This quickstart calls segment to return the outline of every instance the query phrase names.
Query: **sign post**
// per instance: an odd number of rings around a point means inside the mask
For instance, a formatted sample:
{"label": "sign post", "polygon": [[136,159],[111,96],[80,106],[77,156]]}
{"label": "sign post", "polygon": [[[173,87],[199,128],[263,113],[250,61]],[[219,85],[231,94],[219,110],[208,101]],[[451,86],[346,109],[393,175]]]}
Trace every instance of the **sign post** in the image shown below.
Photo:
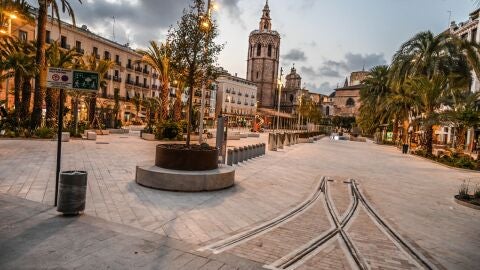
{"label": "sign post", "polygon": [[58,123],[57,138],[57,154],[56,171],[55,194],[54,205],[57,206],[58,196],[59,180],[61,165],[62,135],[63,127],[64,94],[65,89],[68,89],[80,91],[84,91],[97,92],[99,85],[99,74],[96,72],[66,69],[49,67],[47,77],[47,87],[50,88],[60,89],[59,98]]}

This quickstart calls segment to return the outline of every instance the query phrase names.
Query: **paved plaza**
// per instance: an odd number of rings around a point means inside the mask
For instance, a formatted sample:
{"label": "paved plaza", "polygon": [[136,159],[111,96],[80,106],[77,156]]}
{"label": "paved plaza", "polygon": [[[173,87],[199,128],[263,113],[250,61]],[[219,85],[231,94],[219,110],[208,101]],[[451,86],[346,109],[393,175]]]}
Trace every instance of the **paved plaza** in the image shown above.
{"label": "paved plaza", "polygon": [[[179,241],[187,247],[182,250],[195,251],[201,248],[221,256],[235,258],[235,262],[245,260],[260,265],[288,269],[347,269],[356,268],[346,241],[341,237],[343,231],[359,255],[360,261],[373,269],[410,269],[422,267],[421,260],[425,260],[432,268],[447,269],[473,269],[480,264],[480,212],[456,204],[452,199],[463,179],[470,179],[471,183],[480,183],[480,174],[447,168],[410,155],[403,155],[394,148],[372,144],[324,139],[312,144],[298,144],[248,161],[236,166],[236,185],[232,188],[210,193],[184,193],[153,190],[139,186],[134,181],[135,165],[153,162],[156,142],[145,141],[132,134],[102,136],[96,141],[74,140],[64,144],[62,170],[80,169],[89,172],[86,215],[79,220],[103,220],[107,224],[121,224],[129,228]],[[0,140],[0,192],[47,205],[53,205],[56,142],[36,140]],[[366,202],[373,208],[380,218],[414,250],[413,254],[388,232],[361,201],[353,210],[352,182],[356,183]],[[345,223],[335,236],[324,243],[318,244],[313,252],[293,262],[290,257],[320,240],[335,226],[335,219]],[[267,225],[266,229],[223,249],[208,249],[217,244]],[[261,138],[251,138],[228,142],[234,145],[245,145],[267,141],[264,133]],[[283,220],[274,223],[293,209],[301,209]],[[323,181],[328,191],[317,189]],[[332,211],[328,211],[327,201],[331,203]],[[310,198],[308,206],[300,207]],[[345,219],[351,211],[351,218]]]}

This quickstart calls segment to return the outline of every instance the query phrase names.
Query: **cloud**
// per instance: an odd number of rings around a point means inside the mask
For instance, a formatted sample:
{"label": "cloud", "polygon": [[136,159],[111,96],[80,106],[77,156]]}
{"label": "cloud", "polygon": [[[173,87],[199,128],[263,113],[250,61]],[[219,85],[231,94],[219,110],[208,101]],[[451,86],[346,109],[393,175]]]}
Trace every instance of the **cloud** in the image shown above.
{"label": "cloud", "polygon": [[319,85],[318,85],[314,83],[306,83],[305,85],[306,87],[309,91],[323,94],[328,95],[332,93],[336,87],[328,82],[324,82]]}
{"label": "cloud", "polygon": [[228,12],[229,16],[229,17],[232,21],[240,23],[242,27],[242,28],[246,28],[246,26],[244,22],[241,18],[241,14],[243,13],[239,6],[239,4],[240,0],[221,0],[219,1],[220,5],[220,9],[224,9]]}
{"label": "cloud", "polygon": [[306,55],[305,57],[305,52],[299,49],[291,49],[288,53],[282,56],[282,57],[284,60],[289,62],[294,61],[306,61],[307,59]]}
{"label": "cloud", "polygon": [[368,70],[375,66],[379,65],[383,65],[387,63],[384,54],[364,54],[346,53],[343,60],[327,60],[323,62],[318,68],[301,66],[301,72],[311,79],[326,78],[341,78],[349,75],[351,72],[361,70],[364,68]]}

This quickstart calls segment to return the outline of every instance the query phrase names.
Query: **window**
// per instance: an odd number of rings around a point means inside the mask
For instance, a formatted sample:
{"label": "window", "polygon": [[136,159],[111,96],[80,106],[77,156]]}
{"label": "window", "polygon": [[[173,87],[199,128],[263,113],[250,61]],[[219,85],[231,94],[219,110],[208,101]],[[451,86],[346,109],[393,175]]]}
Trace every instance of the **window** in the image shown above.
{"label": "window", "polygon": [[269,23],[265,23],[264,28],[264,29],[268,30],[269,25],[267,24]]}
{"label": "window", "polygon": [[346,102],[346,105],[347,107],[351,107],[355,106],[355,100],[354,102],[353,98],[348,98]]}
{"label": "window", "polygon": [[256,76],[257,80],[259,77],[259,72],[257,71]]}
{"label": "window", "polygon": [[260,56],[261,54],[261,44],[257,44],[257,56]]}
{"label": "window", "polygon": [[49,44],[52,42],[51,39],[51,32],[47,30],[46,31],[46,43]]}
{"label": "window", "polygon": [[23,41],[27,41],[28,40],[28,36],[27,32],[20,30],[19,31],[19,39]]}
{"label": "window", "polygon": [[268,57],[271,57],[272,55],[272,45],[268,45]]}
{"label": "window", "polygon": [[119,76],[119,70],[115,70],[114,73],[114,75],[117,79]]}
{"label": "window", "polygon": [[139,82],[139,76],[136,76],[135,83],[138,84]]}
{"label": "window", "polygon": [[117,64],[120,63],[120,56],[119,55],[115,55],[115,61]]}
{"label": "window", "polygon": [[325,112],[326,116],[328,116],[330,115],[330,107],[326,107],[326,114]]}
{"label": "window", "polygon": [[143,83],[144,86],[147,86],[147,80],[148,79],[144,78]]}
{"label": "window", "polygon": [[93,47],[93,51],[92,52],[94,56],[98,59],[99,57],[98,52],[98,48],[97,47]]}
{"label": "window", "polygon": [[250,48],[250,56],[253,56],[253,45],[251,45]]}
{"label": "window", "polygon": [[76,49],[79,50],[80,50],[82,46],[81,47],[81,42],[80,41],[76,41]]}
{"label": "window", "polygon": [[61,36],[61,44],[60,44],[62,48],[68,49],[67,46],[67,37],[65,36]]}
{"label": "window", "polygon": [[110,52],[106,51],[104,53],[104,59],[106,60],[110,60]]}

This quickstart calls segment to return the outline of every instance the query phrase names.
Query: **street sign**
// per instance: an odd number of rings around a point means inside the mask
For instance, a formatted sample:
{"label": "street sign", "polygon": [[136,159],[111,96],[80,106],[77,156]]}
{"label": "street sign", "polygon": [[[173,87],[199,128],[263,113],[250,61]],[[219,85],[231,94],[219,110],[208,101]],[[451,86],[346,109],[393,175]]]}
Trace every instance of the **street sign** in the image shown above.
{"label": "street sign", "polygon": [[73,76],[72,89],[75,90],[90,91],[94,92],[98,91],[99,85],[99,73],[87,71],[73,70]]}
{"label": "street sign", "polygon": [[49,88],[64,89],[95,92],[98,91],[99,85],[99,74],[96,72],[79,70],[75,70],[65,69],[59,68],[49,67],[47,77],[47,87]]}
{"label": "street sign", "polygon": [[48,70],[47,79],[47,87],[49,88],[66,89],[71,88],[72,84],[72,70],[65,69],[59,68],[54,68],[50,67]]}

